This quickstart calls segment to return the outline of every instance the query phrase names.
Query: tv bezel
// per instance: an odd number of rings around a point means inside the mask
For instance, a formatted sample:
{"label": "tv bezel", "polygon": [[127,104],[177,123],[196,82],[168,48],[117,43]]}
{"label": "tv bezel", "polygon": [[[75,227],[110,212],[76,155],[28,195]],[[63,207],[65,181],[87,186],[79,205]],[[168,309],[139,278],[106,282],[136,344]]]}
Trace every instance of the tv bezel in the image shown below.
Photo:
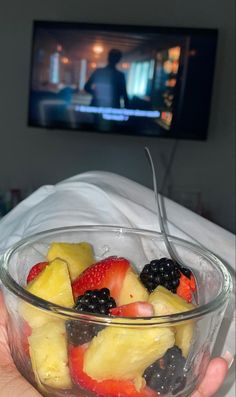
{"label": "tv bezel", "polygon": [[[208,130],[211,113],[212,98],[214,85],[214,79],[216,63],[217,49],[219,31],[217,28],[189,27],[158,26],[150,25],[125,24],[92,22],[63,21],[55,20],[39,20],[35,19],[32,23],[30,62],[30,68],[28,88],[27,126],[45,130],[71,131],[86,133],[106,134],[107,135],[114,134],[122,136],[130,136],[144,138],[146,137],[185,140],[190,141],[206,141],[208,136]],[[128,128],[125,132],[119,131],[110,131],[108,133],[98,129],[90,127],[90,129],[52,126],[43,126],[37,123],[33,123],[30,119],[30,112],[31,92],[33,69],[34,51],[34,47],[36,31],[38,27],[60,29],[58,28],[69,29],[92,30],[113,30],[118,32],[137,33],[178,34],[186,35],[197,34],[200,36],[211,36],[215,41],[214,53],[213,60],[212,75],[209,100],[207,121],[203,133],[196,136],[189,136],[178,134],[177,136],[173,135],[173,130],[168,134],[138,134],[128,130]]]}

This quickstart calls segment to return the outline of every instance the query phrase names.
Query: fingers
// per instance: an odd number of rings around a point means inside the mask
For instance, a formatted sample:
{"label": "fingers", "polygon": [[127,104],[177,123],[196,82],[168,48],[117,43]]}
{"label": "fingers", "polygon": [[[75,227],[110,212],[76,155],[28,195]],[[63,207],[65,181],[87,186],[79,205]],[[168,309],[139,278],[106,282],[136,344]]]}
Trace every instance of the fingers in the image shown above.
{"label": "fingers", "polygon": [[222,356],[225,361],[226,361],[228,365],[228,368],[229,370],[234,361],[234,358],[232,354],[228,351],[226,351],[223,356]]}
{"label": "fingers", "polygon": [[0,326],[6,324],[7,317],[7,313],[5,307],[3,296],[1,289],[0,287]]}
{"label": "fingers", "polygon": [[1,291],[0,292],[0,397],[22,397],[20,396],[29,397],[42,397],[21,375],[16,368],[12,359],[8,343],[6,327],[7,318],[7,314],[5,308]]}
{"label": "fingers", "polygon": [[13,363],[12,365],[4,366],[0,365],[0,397],[18,397],[22,396],[27,397],[42,397],[20,374],[15,367]]}
{"label": "fingers", "polygon": [[10,351],[8,343],[8,337],[6,328],[7,320],[7,313],[6,311],[2,293],[0,288],[0,365],[8,365],[12,360],[10,355]]}
{"label": "fingers", "polygon": [[216,393],[223,383],[227,373],[228,369],[228,364],[226,360],[222,358],[215,358],[210,361],[206,373],[200,385],[197,390],[193,393],[191,397],[212,397]]}

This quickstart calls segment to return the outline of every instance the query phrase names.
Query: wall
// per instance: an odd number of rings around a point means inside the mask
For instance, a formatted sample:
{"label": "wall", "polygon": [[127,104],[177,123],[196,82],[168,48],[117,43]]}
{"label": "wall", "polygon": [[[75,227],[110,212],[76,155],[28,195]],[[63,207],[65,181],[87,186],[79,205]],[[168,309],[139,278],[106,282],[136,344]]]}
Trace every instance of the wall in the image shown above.
{"label": "wall", "polygon": [[99,169],[115,172],[126,176],[151,187],[151,176],[143,150],[144,145],[148,145],[151,149],[158,167],[160,179],[164,176],[164,165],[168,160],[174,144],[174,140],[112,136],[101,134],[42,130],[27,127],[27,101],[32,19],[72,20],[88,22],[105,22],[177,26],[219,28],[219,41],[209,134],[209,139],[205,142],[197,142],[179,141],[171,174],[171,182],[176,186],[187,190],[196,189],[201,191],[204,205],[213,221],[231,231],[235,232],[235,122],[234,118],[235,108],[235,62],[233,50],[234,44],[234,0],[200,0],[196,1],[182,0],[169,1],[159,0],[120,0],[116,2],[109,0],[88,0],[84,1],[78,0],[20,0],[0,0],[0,44],[1,52],[0,75],[1,82],[0,105],[0,188],[5,189],[18,186],[24,189],[34,189],[43,184],[49,184],[83,171]]}

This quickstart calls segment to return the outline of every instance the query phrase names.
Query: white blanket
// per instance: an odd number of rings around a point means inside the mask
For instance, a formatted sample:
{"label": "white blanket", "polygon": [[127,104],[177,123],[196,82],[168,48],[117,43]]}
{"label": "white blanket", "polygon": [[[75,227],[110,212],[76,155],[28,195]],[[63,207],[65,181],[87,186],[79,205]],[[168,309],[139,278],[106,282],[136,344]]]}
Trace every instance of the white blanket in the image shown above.
{"label": "white blanket", "polygon": [[[80,174],[54,185],[48,185],[40,188],[22,202],[0,221],[0,253],[23,237],[41,231],[63,226],[100,224],[133,227],[155,230],[160,230],[156,213],[154,195],[151,190],[122,176],[106,172],[95,171]],[[201,217],[169,199],[165,199],[169,233],[195,242],[205,247],[213,252],[226,262],[234,271],[235,267],[235,236],[229,232]],[[234,339],[235,334],[234,321],[230,319],[231,325],[228,332],[228,325],[228,316],[232,316],[233,300],[226,315],[222,336],[227,330],[227,337],[223,345],[223,350],[230,350],[233,354],[235,351]],[[231,373],[219,395],[221,397],[235,397],[233,384],[234,378],[232,368]]]}

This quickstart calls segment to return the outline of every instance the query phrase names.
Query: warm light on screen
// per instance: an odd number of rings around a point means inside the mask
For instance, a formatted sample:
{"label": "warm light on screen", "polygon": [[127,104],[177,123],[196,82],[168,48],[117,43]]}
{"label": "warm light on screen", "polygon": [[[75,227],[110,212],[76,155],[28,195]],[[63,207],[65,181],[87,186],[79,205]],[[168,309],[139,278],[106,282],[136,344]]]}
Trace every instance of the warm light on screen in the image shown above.
{"label": "warm light on screen", "polygon": [[172,61],[176,61],[179,60],[181,49],[179,46],[178,47],[170,48],[168,51],[168,55],[169,59],[174,60]]}
{"label": "warm light on screen", "polygon": [[121,65],[123,69],[128,69],[130,65],[128,64],[130,63],[122,63],[122,65]]}
{"label": "warm light on screen", "polygon": [[168,74],[170,74],[172,71],[172,62],[168,60],[166,62],[165,61],[163,65],[164,71]]}
{"label": "warm light on screen", "polygon": [[166,81],[165,85],[168,87],[175,87],[176,85],[176,81],[177,83],[176,79],[170,79]]}
{"label": "warm light on screen", "polygon": [[98,45],[94,45],[93,50],[93,51],[95,54],[100,55],[102,52],[103,54],[104,48],[102,46],[97,44]]}
{"label": "warm light on screen", "polygon": [[172,120],[173,116],[172,112],[168,112],[166,111],[161,113],[161,118],[167,125],[171,125]]}
{"label": "warm light on screen", "polygon": [[177,61],[173,61],[172,66],[172,73],[177,74],[178,72],[179,66],[179,62]]}
{"label": "warm light on screen", "polygon": [[69,58],[67,57],[62,57],[61,60],[62,63],[65,64],[69,64]]}

